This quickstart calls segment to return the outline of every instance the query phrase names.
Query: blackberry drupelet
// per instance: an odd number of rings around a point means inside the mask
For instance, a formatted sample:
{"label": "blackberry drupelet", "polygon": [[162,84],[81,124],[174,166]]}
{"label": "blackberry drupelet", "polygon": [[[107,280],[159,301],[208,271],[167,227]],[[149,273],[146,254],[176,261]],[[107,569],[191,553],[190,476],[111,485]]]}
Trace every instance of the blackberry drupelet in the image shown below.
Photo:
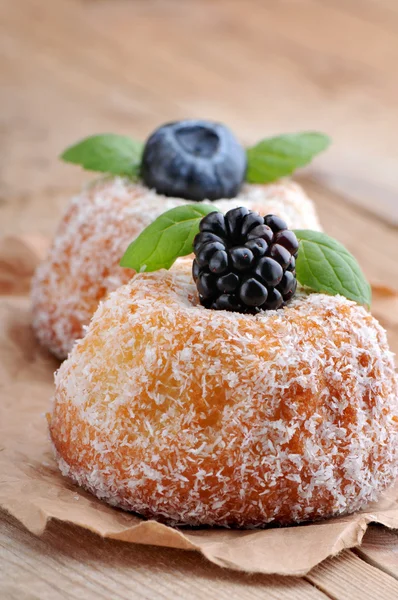
{"label": "blackberry drupelet", "polygon": [[294,232],[288,229],[286,223],[280,218],[274,215],[261,216],[257,213],[242,207],[230,210],[224,215],[219,212],[213,212],[204,217],[200,224],[200,231],[194,239],[193,277],[198,290],[201,304],[207,308],[255,314],[260,311],[281,308],[296,292],[297,284],[295,266],[299,245]]}

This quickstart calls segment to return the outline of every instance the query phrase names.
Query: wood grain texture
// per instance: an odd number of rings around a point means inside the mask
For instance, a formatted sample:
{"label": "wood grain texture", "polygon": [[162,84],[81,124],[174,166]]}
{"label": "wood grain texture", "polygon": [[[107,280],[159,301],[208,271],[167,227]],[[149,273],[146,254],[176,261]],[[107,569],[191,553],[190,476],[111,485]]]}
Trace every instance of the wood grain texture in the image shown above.
{"label": "wood grain texture", "polygon": [[355,550],[355,554],[370,564],[380,569],[386,573],[398,579],[398,555],[397,532],[380,527],[373,526],[369,530],[364,542],[361,547]]}
{"label": "wood grain texture", "polygon": [[305,579],[246,575],[225,570],[210,564],[195,553],[154,547],[133,545],[100,538],[81,529],[63,524],[52,524],[42,538],[32,536],[10,517],[3,514],[0,531],[0,589],[9,589],[19,599],[18,593],[28,590],[32,598],[56,600],[66,598],[125,600],[147,598],[151,600],[196,598],[203,600],[214,598],[221,600],[235,599],[248,600],[267,597],[271,600],[289,600],[294,595],[295,600],[326,600],[324,595]]}
{"label": "wood grain texture", "polygon": [[[68,198],[90,176],[55,159],[64,147],[85,135],[108,130],[144,138],[159,122],[188,116],[207,117],[227,122],[247,144],[265,135],[303,129],[325,130],[335,139],[333,147],[300,175],[300,181],[315,200],[325,229],[355,253],[370,280],[398,287],[398,178],[396,143],[398,128],[396,65],[398,61],[398,5],[396,0],[222,0],[137,0],[131,3],[124,0],[0,0],[0,147],[0,233],[52,234]],[[136,546],[104,540],[78,529],[54,523],[41,539],[35,538],[4,514],[0,515],[0,597],[8,599],[109,598],[243,598],[299,599],[398,598],[398,533],[371,526],[361,548],[324,562],[304,580],[273,577],[250,577],[216,568],[194,553]],[[386,322],[391,345],[398,351],[398,314],[393,307]]]}
{"label": "wood grain texture", "polygon": [[352,552],[347,552],[334,559],[326,561],[311,571],[306,579],[323,591],[330,597],[336,600],[363,600],[363,598],[383,598],[383,600],[396,600],[398,597],[398,582],[396,579],[377,568],[370,565],[358,557]]}
{"label": "wood grain texture", "polygon": [[[398,56],[398,42],[389,16],[377,7],[378,20],[373,18],[375,6],[359,11],[357,0],[336,4],[330,0],[280,0],[276,2],[225,0],[192,0],[187,4],[175,0],[126,2],[122,0],[92,2],[33,0],[20,0],[12,5],[6,0],[0,0],[1,71],[4,82],[1,142],[6,151],[1,167],[3,204],[16,206],[24,212],[20,226],[28,227],[44,191],[51,215],[42,215],[49,231],[56,213],[50,200],[62,190],[71,190],[71,169],[53,160],[69,142],[94,131],[113,130],[144,137],[158,121],[189,115],[206,116],[227,121],[249,143],[266,134],[312,127],[328,131],[336,141],[330,151],[319,158],[311,170],[321,184],[376,212],[390,223],[397,223],[398,211],[395,136],[398,126],[396,103],[398,80],[392,76]],[[7,224],[15,228],[15,207]],[[80,178],[74,169],[73,181],[76,186]]]}

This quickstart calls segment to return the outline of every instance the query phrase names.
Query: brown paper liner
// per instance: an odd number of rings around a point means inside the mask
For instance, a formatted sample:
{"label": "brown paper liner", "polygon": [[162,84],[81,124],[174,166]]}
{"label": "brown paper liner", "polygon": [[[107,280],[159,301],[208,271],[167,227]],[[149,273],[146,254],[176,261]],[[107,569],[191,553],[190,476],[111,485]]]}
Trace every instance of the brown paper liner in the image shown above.
{"label": "brown paper liner", "polygon": [[[79,525],[102,536],[134,543],[149,544],[198,551],[217,565],[248,572],[303,575],[320,562],[344,549],[359,545],[369,523],[376,522],[391,528],[398,528],[398,485],[384,494],[383,498],[361,513],[299,526],[248,531],[219,529],[175,529],[153,521],[146,521],[135,515],[112,508],[77,487],[59,473],[51,452],[45,416],[53,390],[53,373],[58,365],[57,361],[37,345],[31,330],[30,307],[28,292],[30,278],[45,249],[45,240],[30,238],[9,238],[0,242],[0,473],[0,505],[18,519],[33,533],[39,535],[44,531],[49,520],[53,518]],[[373,313],[390,329],[392,345],[397,349],[397,334],[398,294],[385,286],[373,286]]]}

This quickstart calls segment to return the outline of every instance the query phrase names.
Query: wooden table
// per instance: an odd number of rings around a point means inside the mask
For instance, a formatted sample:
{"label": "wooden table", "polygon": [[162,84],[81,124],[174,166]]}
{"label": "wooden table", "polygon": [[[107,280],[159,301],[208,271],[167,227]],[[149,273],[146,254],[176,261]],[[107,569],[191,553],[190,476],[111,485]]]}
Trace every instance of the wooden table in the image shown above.
{"label": "wooden table", "polygon": [[[167,0],[0,0],[1,153],[0,174],[0,233],[52,233],[67,198],[88,176],[55,160],[63,147],[85,135],[108,130],[143,138],[160,122],[187,116],[208,117],[226,121],[247,144],[269,134],[306,129],[326,130],[334,139],[334,147],[298,178],[315,200],[325,228],[354,252],[371,280],[398,286],[398,171],[397,166],[398,98],[398,3],[394,0]],[[398,599],[398,534],[372,525],[361,547],[324,562],[303,579],[245,575],[217,568],[194,553],[107,541],[64,524],[53,523],[41,539],[33,537],[5,513],[0,518],[0,597],[5,599],[112,598],[160,598],[385,599]],[[390,343],[398,350],[398,327],[396,318],[389,323]]]}

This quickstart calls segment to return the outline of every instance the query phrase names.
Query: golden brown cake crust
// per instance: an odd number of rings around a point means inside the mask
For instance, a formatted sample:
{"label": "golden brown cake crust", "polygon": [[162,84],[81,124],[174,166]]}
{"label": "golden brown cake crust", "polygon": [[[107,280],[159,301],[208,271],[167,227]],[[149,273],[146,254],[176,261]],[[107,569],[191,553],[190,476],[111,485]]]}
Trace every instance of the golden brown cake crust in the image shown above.
{"label": "golden brown cake crust", "polygon": [[[101,299],[108,293],[128,281],[132,275],[131,271],[119,267],[119,261],[132,240],[161,213],[187,201],[158,195],[144,186],[119,178],[112,178],[97,182],[72,199],[67,209],[46,259],[38,269],[32,285],[33,325],[37,336],[41,343],[61,359],[65,358],[75,340],[81,337]],[[221,200],[213,203],[224,211],[237,206],[246,206],[264,214],[273,213],[278,214],[287,221],[290,227],[320,229],[312,202],[298,185],[289,181],[269,185],[245,185],[239,195],[231,200]]]}
{"label": "golden brown cake crust", "polygon": [[397,381],[384,330],[365,309],[342,297],[300,293],[285,309],[252,316],[205,309],[197,303],[196,290],[184,264],[173,271],[136,275],[131,282],[112,293],[98,309],[84,339],[79,341],[56,375],[56,394],[49,428],[62,472],[111,504],[174,524],[252,527],[272,522],[289,523],[355,511],[377,497],[397,476],[398,420]]}

